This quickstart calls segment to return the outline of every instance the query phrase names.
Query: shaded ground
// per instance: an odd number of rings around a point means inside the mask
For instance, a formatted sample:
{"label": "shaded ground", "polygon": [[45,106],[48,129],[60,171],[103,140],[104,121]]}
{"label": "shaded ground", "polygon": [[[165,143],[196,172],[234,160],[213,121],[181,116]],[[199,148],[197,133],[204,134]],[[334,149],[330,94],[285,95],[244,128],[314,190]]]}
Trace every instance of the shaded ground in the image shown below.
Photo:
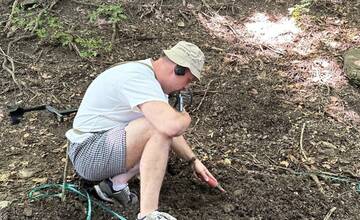
{"label": "shaded ground", "polygon": [[[186,135],[201,159],[209,166],[228,193],[222,194],[199,183],[192,177],[190,169],[176,157],[171,160],[172,174],[167,175],[162,190],[160,208],[181,219],[324,219],[328,213],[331,219],[358,219],[360,215],[359,194],[356,190],[356,183],[360,177],[359,146],[360,113],[359,88],[349,84],[342,70],[342,54],[348,48],[359,44],[359,3],[355,1],[319,1],[308,6],[309,12],[297,17],[298,21],[293,23],[289,20],[289,8],[303,4],[299,1],[258,1],[251,3],[244,1],[188,1],[186,6],[180,1],[122,1],[128,19],[120,23],[111,53],[102,50],[96,58],[81,59],[75,51],[52,42],[33,37],[12,43],[8,55],[14,59],[16,68],[15,75],[22,91],[17,86],[8,71],[1,70],[0,111],[0,148],[1,152],[0,169],[0,202],[5,208],[0,209],[0,219],[85,219],[85,203],[71,194],[65,204],[54,198],[30,203],[26,195],[32,188],[44,183],[61,183],[65,153],[65,131],[71,127],[72,116],[60,124],[51,114],[44,112],[27,113],[19,125],[11,125],[7,113],[8,107],[16,104],[26,106],[49,103],[61,109],[78,106],[89,83],[103,70],[118,61],[142,59],[158,55],[165,48],[183,39],[196,43],[206,54],[205,80],[193,85],[194,102],[190,110],[194,122]],[[51,12],[60,16],[73,26],[73,31],[92,28],[96,34],[110,41],[112,33],[111,25],[90,25],[86,15],[96,7],[69,0],[56,3]],[[8,31],[1,34],[0,46],[5,52],[10,42],[23,35],[24,31],[16,30],[12,36],[7,37]],[[12,1],[1,3],[2,30],[10,13]],[[125,210],[121,207],[114,205],[110,207],[130,219],[134,219],[138,210]],[[110,219],[110,215],[95,207],[93,211],[94,219]],[[67,179],[79,185],[79,180],[71,173]],[[138,190],[138,181],[132,181],[133,188]]]}

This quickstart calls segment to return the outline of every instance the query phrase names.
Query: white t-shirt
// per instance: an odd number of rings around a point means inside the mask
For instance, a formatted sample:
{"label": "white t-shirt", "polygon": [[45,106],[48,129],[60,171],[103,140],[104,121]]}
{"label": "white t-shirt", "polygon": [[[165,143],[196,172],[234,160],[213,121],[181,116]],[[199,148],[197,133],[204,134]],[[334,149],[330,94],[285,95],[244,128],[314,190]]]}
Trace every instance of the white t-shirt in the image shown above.
{"label": "white t-shirt", "polygon": [[151,59],[145,60],[130,62],[110,68],[99,75],[89,86],[84,96],[73,122],[73,128],[66,132],[66,136],[71,143],[80,143],[88,137],[94,132],[105,131],[118,126],[126,127],[129,122],[144,116],[139,110],[137,106],[149,101],[157,101],[168,102],[168,97],[163,91],[159,83],[156,79],[152,68]]}

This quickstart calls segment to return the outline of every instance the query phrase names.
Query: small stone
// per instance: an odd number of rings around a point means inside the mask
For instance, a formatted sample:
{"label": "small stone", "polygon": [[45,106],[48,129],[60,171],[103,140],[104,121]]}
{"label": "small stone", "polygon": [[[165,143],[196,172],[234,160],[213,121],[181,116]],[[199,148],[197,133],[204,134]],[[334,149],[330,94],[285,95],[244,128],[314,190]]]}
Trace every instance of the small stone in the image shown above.
{"label": "small stone", "polygon": [[225,204],[224,203],[223,208],[224,212],[227,213],[231,212],[235,210],[235,206],[229,203]]}
{"label": "small stone", "polygon": [[24,215],[27,217],[31,217],[33,214],[33,212],[31,208],[28,207],[24,209]]}
{"label": "small stone", "polygon": [[240,190],[235,190],[234,192],[234,196],[236,196],[237,197],[242,195],[243,194],[243,190],[239,189]]}
{"label": "small stone", "polygon": [[223,161],[224,165],[231,165],[231,160],[227,158],[226,157]]}
{"label": "small stone", "polygon": [[47,182],[48,178],[46,177],[42,178],[33,178],[32,181],[36,183],[43,183]]}
{"label": "small stone", "polygon": [[35,172],[32,170],[26,168],[20,171],[19,172],[18,176],[23,179],[28,178],[34,175]]}
{"label": "small stone", "polygon": [[185,25],[186,24],[182,21],[179,21],[177,24],[178,27],[184,27]]}
{"label": "small stone", "polygon": [[9,201],[0,201],[0,210],[5,208],[7,207],[12,203]]}

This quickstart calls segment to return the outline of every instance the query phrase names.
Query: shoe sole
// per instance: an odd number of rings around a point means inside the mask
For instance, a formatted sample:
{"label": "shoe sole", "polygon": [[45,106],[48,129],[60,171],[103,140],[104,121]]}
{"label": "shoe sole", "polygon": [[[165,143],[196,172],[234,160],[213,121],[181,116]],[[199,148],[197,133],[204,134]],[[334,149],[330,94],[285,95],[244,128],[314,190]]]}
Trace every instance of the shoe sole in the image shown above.
{"label": "shoe sole", "polygon": [[99,197],[101,199],[107,202],[114,203],[114,200],[108,197],[107,194],[103,193],[98,185],[95,185],[94,188],[96,192],[96,193]]}

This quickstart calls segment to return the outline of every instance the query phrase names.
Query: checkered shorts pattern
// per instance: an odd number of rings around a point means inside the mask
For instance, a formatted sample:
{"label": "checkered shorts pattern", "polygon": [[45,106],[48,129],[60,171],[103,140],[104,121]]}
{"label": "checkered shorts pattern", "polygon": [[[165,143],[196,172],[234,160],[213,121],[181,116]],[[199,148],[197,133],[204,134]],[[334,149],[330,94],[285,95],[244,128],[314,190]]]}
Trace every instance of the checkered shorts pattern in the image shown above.
{"label": "checkered shorts pattern", "polygon": [[124,128],[117,127],[107,131],[95,133],[81,143],[71,143],[68,151],[69,157],[72,162],[75,169],[78,174],[85,179],[91,181],[99,181],[126,172],[126,133]]}

